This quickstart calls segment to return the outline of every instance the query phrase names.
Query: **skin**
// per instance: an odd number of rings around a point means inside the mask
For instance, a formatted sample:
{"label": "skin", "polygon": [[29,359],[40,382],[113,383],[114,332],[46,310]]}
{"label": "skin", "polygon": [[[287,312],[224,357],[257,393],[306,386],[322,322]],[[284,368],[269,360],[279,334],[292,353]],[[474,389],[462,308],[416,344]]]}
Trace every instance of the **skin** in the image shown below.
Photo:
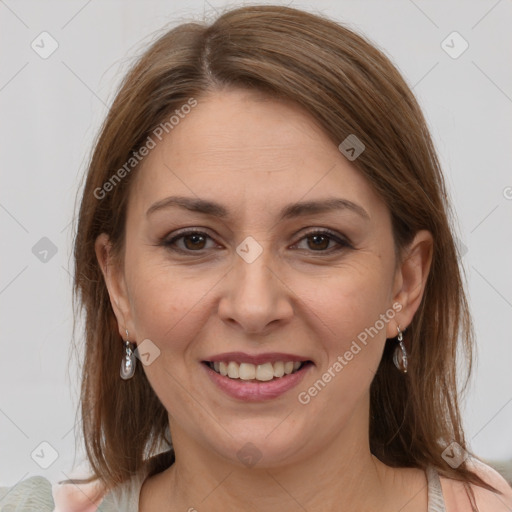
{"label": "skin", "polygon": [[[386,338],[393,338],[409,325],[421,301],[431,261],[432,236],[421,230],[398,261],[395,255],[390,214],[385,204],[309,115],[295,105],[270,99],[245,90],[222,90],[198,99],[198,104],[146,158],[131,189],[128,207],[124,259],[120,265],[111,257],[108,236],[102,233],[95,245],[123,340],[127,328],[132,341],[152,340],[161,354],[143,370],[169,414],[170,427],[176,454],[176,464],[143,483],[139,510],[222,510],[272,511],[292,510],[427,511],[426,477],[421,470],[387,467],[369,452],[369,387],[381,358]],[[270,401],[246,404],[228,396],[212,385],[199,364],[208,356],[229,351],[294,353],[315,363],[299,386]],[[305,406],[297,400],[298,393],[308,389],[350,346],[356,336],[374,323],[397,302],[402,308],[355,357]],[[348,209],[278,221],[279,210],[292,202],[340,197],[360,205],[369,214],[367,219]],[[148,207],[172,194],[220,201],[232,214],[225,220],[176,208],[163,209],[146,216]],[[210,236],[205,239],[180,239],[174,244],[188,253],[180,254],[160,243],[183,228],[196,228]],[[237,246],[249,235],[261,245],[262,255],[249,264],[236,253]],[[262,457],[254,467],[246,467],[236,454],[248,441],[257,447]],[[350,241],[351,247],[340,245],[333,239],[304,237],[315,230],[328,229]]]}

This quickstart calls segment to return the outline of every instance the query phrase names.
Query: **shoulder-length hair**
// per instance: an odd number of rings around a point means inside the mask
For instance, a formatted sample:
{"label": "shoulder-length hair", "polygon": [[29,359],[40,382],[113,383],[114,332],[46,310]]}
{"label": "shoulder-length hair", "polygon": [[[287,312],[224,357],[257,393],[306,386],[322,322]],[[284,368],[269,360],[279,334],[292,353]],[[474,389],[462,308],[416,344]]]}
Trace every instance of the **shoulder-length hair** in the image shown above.
{"label": "shoulder-length hair", "polygon": [[[302,106],[319,123],[336,146],[354,133],[366,148],[353,163],[389,207],[397,255],[423,229],[430,231],[434,239],[432,263],[422,302],[404,336],[411,362],[406,376],[397,371],[392,362],[393,341],[388,339],[378,371],[371,385],[369,440],[372,453],[389,466],[425,468],[432,464],[442,475],[494,490],[465,464],[452,468],[441,456],[446,447],[454,441],[467,451],[458,402],[471,372],[473,332],[456,245],[452,233],[452,215],[440,166],[427,125],[413,93],[390,60],[366,38],[325,17],[282,6],[249,6],[225,12],[211,24],[185,23],[159,36],[135,63],[123,81],[99,134],[92,154],[81,201],[74,249],[75,269],[74,298],[85,312],[85,350],[81,386],[81,420],[87,456],[96,478],[100,478],[109,489],[129,479],[151,461],[153,474],[174,461],[167,412],[148,382],[140,364],[132,380],[122,381],[118,373],[124,348],[95,251],[95,240],[102,232],[109,235],[114,255],[122,262],[127,200],[133,178],[141,164],[125,167],[156,129],[187,102],[223,88],[248,88]],[[461,355],[465,358],[466,378],[459,384],[456,362]],[[153,458],[163,446],[169,450]],[[112,182],[115,173],[123,178]]]}

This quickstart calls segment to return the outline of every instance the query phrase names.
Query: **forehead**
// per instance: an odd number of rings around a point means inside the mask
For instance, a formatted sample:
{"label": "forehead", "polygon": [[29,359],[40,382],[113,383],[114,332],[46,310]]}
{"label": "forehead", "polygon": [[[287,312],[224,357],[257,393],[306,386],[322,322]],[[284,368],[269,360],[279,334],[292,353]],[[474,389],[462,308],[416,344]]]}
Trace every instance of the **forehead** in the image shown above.
{"label": "forehead", "polygon": [[345,196],[355,201],[366,203],[369,208],[376,209],[380,200],[362,175],[339,151],[337,147],[311,116],[293,103],[273,99],[245,90],[232,90],[214,93],[199,99],[196,107],[183,117],[146,157],[137,173],[132,189],[132,203],[138,209],[147,209],[154,202],[172,194],[214,200],[233,206],[233,211],[249,208],[262,214],[286,203],[329,196]]}

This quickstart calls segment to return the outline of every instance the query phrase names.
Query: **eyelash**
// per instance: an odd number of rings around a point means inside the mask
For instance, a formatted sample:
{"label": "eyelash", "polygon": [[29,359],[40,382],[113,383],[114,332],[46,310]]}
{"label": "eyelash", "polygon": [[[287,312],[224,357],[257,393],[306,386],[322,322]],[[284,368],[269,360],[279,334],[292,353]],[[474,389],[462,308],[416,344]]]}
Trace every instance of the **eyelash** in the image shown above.
{"label": "eyelash", "polygon": [[[313,236],[324,236],[336,242],[340,247],[316,251],[312,250],[308,252],[316,253],[326,253],[330,254],[333,252],[337,252],[343,249],[350,249],[354,247],[346,240],[336,235],[335,233],[325,229],[317,230],[306,233],[295,245],[296,245],[303,240]],[[207,249],[201,249],[196,251],[187,249],[183,249],[173,246],[177,240],[194,235],[199,235],[214,240],[207,233],[197,230],[190,230],[179,234],[168,240],[162,240],[161,244],[170,250],[175,252],[186,253],[193,253],[195,252],[200,253]]]}

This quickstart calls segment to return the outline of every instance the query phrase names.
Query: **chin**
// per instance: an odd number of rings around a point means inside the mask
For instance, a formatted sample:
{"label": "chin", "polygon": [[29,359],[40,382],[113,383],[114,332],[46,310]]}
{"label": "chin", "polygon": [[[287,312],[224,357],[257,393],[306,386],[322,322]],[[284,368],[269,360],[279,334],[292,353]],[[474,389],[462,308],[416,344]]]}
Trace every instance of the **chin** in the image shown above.
{"label": "chin", "polygon": [[234,432],[230,431],[233,437],[227,436],[225,444],[219,444],[219,438],[209,440],[213,450],[233,464],[252,469],[263,469],[281,466],[299,462],[305,443],[305,438],[297,433],[291,438],[289,429],[278,430],[274,421],[273,427],[275,430],[264,428],[260,430],[255,429],[251,434],[246,431]]}

